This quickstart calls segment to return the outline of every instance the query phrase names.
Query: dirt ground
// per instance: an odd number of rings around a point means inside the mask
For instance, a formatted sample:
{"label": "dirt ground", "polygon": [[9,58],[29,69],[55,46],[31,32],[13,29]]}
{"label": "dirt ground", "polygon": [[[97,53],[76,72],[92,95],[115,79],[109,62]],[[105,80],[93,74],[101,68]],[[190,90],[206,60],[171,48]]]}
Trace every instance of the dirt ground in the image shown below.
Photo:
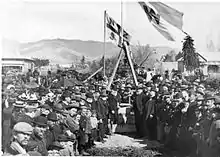
{"label": "dirt ground", "polygon": [[107,147],[111,148],[109,147],[135,147],[139,148],[144,147],[153,148],[161,146],[158,142],[150,141],[146,139],[136,139],[134,135],[125,135],[119,134],[115,134],[111,136],[108,136],[108,138],[106,138],[104,143],[97,142],[96,145],[97,148]]}

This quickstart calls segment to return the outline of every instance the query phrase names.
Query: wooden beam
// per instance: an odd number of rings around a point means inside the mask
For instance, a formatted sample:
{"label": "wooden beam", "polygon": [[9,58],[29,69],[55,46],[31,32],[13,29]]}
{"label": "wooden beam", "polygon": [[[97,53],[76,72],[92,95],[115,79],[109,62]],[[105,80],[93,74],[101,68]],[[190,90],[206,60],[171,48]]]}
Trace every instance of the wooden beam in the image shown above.
{"label": "wooden beam", "polygon": [[88,81],[89,80],[99,72],[104,68],[102,67],[99,69],[91,75],[85,80],[82,82],[84,83]]}
{"label": "wooden beam", "polygon": [[130,55],[127,43],[125,41],[123,44],[125,49],[125,53],[128,59],[129,63],[132,73],[134,81],[136,86],[138,86],[138,83],[134,68]]}
{"label": "wooden beam", "polygon": [[122,57],[122,49],[121,49],[119,54],[117,62],[114,69],[111,77],[110,78],[107,88],[107,90],[110,90],[110,88],[116,73],[118,67],[121,59]]}

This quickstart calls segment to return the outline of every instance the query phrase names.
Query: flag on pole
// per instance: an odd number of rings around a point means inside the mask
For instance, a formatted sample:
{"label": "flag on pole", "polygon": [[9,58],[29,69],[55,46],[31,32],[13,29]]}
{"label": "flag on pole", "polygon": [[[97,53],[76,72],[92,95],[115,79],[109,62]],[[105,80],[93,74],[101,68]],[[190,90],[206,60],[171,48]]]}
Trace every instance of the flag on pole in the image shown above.
{"label": "flag on pole", "polygon": [[160,2],[151,2],[147,3],[143,2],[138,2],[146,14],[149,20],[154,27],[160,33],[168,40],[171,41],[175,41],[175,37],[176,29],[174,32],[174,29],[178,28],[179,33],[183,34],[182,28],[183,22],[183,13],[180,12]]}
{"label": "flag on pole", "polygon": [[[122,29],[120,25],[111,17],[106,13],[106,27],[110,30],[109,33],[109,38],[118,44],[120,43],[121,29]],[[131,36],[124,30],[123,31],[123,40],[126,41],[129,46],[130,44]]]}

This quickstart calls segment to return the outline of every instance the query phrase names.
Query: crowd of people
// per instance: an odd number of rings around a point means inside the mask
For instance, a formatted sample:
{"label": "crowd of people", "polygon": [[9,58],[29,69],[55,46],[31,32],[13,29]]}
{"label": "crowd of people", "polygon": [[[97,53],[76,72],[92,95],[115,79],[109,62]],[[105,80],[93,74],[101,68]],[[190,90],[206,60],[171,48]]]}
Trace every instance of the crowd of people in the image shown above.
{"label": "crowd of people", "polygon": [[[156,140],[163,144],[170,149],[179,151],[187,155],[207,156],[207,152],[212,157],[220,155],[220,98],[217,91],[214,91],[201,80],[197,79],[192,82],[188,81],[179,73],[151,76],[151,79],[147,78],[138,78],[139,85],[136,87],[131,79],[120,77],[113,83],[110,90],[107,89],[107,84],[105,79],[101,80],[92,79],[84,83],[76,80],[74,76],[71,72],[64,72],[60,71],[55,74],[48,72],[47,76],[42,77],[36,69],[33,73],[30,70],[25,76],[7,75],[3,76],[2,93],[2,151],[4,155],[60,156],[89,155],[87,150],[95,146],[95,141],[104,142],[105,138],[114,134],[117,126],[120,122],[119,109],[121,103],[127,103],[132,105],[130,112],[134,112],[136,132],[138,137],[146,137],[151,140]],[[74,80],[67,84],[65,80]]]}

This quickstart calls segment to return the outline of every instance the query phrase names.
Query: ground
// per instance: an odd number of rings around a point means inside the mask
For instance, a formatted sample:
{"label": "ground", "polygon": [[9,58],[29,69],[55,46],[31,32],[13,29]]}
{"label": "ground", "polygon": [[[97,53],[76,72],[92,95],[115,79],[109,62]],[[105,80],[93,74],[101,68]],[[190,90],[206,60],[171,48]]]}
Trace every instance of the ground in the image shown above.
{"label": "ground", "polygon": [[142,139],[133,138],[136,136],[132,135],[115,134],[111,136],[108,136],[108,138],[106,138],[104,143],[96,142],[96,147],[89,150],[89,152],[91,155],[98,156],[121,156],[144,157],[163,156],[157,149],[162,147],[162,145],[155,141],[150,141],[146,139],[142,138]]}

